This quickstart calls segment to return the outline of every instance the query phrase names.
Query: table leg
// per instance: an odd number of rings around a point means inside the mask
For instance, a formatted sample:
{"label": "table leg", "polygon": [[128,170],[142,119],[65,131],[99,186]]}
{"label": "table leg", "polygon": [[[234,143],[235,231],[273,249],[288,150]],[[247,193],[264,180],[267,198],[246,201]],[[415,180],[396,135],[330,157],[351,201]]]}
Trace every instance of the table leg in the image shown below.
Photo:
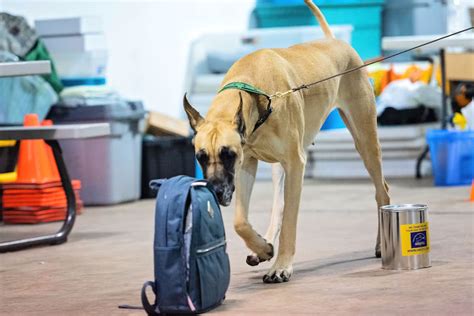
{"label": "table leg", "polygon": [[[447,120],[448,107],[446,95],[446,84],[445,61],[445,49],[440,49],[440,64],[441,78],[442,96],[441,118],[440,116],[441,124],[441,129],[446,129],[448,121]],[[417,160],[416,167],[416,179],[422,179],[421,172],[421,164],[424,159],[429,151],[428,144],[425,148]]]}
{"label": "table leg", "polygon": [[426,157],[429,151],[429,147],[427,144],[423,151],[419,156],[417,159],[416,166],[416,179],[420,179],[422,178],[421,171],[421,164],[422,162]]}
{"label": "table leg", "polygon": [[51,147],[53,152],[67,200],[67,211],[66,218],[62,226],[58,232],[52,235],[48,235],[22,239],[12,241],[0,242],[0,253],[19,250],[38,245],[54,245],[63,243],[67,241],[67,237],[71,230],[74,224],[76,215],[76,203],[74,191],[64,162],[59,144],[57,140],[46,140],[45,142]]}
{"label": "table leg", "polygon": [[441,129],[446,129],[447,125],[448,106],[447,102],[446,87],[446,77],[445,56],[445,49],[441,49],[440,52],[440,62],[441,80],[442,94],[441,125]]}

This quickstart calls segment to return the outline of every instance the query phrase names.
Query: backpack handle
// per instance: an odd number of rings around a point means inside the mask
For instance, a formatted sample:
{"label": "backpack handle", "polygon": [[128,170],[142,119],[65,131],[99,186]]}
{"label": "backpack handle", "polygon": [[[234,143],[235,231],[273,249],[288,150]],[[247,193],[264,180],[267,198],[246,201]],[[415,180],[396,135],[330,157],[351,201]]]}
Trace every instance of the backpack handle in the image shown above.
{"label": "backpack handle", "polygon": [[209,189],[209,190],[213,195],[217,202],[217,196],[214,190],[214,188],[212,184],[208,181],[205,179],[201,179],[194,181],[191,185],[191,187],[205,187]]}
{"label": "backpack handle", "polygon": [[151,287],[156,296],[155,283],[151,281],[148,281],[144,283],[144,284],[141,291],[141,299],[144,310],[146,311],[148,315],[160,315],[159,310],[157,313],[157,309],[156,305],[151,305],[147,297],[146,293],[146,289],[147,287]]}
{"label": "backpack handle", "polygon": [[192,187],[201,186],[208,187],[210,184],[207,180],[202,179],[194,181],[191,185]]}
{"label": "backpack handle", "polygon": [[156,179],[151,181],[150,180],[149,186],[151,189],[157,192],[161,186],[167,179]]}
{"label": "backpack handle", "polygon": [[[154,179],[156,180],[152,180],[149,182],[149,186],[152,190],[157,191],[158,191],[161,186],[167,179]],[[203,179],[200,179],[195,181],[190,185],[193,187],[199,186],[212,187],[212,186],[207,180]]]}

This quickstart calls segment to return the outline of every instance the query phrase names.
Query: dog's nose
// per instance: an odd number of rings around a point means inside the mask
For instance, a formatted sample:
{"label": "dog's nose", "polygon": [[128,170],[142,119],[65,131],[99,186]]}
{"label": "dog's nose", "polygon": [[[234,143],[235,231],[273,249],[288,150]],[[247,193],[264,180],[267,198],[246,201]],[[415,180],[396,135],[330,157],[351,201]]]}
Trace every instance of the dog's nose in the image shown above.
{"label": "dog's nose", "polygon": [[222,198],[224,193],[224,189],[220,187],[215,187],[215,191],[217,196],[220,198]]}

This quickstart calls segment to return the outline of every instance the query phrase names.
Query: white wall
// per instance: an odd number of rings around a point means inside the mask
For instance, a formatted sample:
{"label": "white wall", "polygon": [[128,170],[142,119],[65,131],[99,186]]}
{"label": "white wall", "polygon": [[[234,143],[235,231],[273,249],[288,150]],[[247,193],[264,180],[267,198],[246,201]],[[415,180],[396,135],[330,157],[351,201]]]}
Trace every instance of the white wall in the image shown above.
{"label": "white wall", "polygon": [[124,96],[143,100],[147,108],[178,117],[181,113],[184,79],[186,69],[188,49],[191,40],[203,32],[227,30],[242,30],[247,28],[250,13],[254,6],[255,0],[151,0],[147,1],[119,0],[0,0],[0,10],[24,16],[32,23],[36,19],[94,15],[102,17],[109,53],[108,82]]}

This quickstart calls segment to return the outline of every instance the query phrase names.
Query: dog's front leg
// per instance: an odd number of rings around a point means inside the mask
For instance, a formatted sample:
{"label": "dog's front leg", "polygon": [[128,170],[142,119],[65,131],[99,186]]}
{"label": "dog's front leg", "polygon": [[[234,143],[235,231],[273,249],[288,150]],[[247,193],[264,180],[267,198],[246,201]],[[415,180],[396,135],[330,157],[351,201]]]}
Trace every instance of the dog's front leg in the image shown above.
{"label": "dog's front leg", "polygon": [[299,207],[304,174],[305,158],[305,154],[301,153],[298,158],[292,159],[287,163],[282,164],[285,170],[284,193],[284,207],[281,231],[279,241],[279,245],[278,254],[275,262],[263,279],[264,283],[276,283],[287,282],[290,278],[293,271],[292,265],[295,252],[296,232]]}
{"label": "dog's front leg", "polygon": [[245,156],[242,166],[237,175],[236,190],[236,208],[234,222],[234,227],[236,231],[245,242],[248,248],[254,252],[258,257],[259,262],[269,260],[273,257],[273,246],[267,242],[264,238],[257,234],[248,221],[248,212],[250,199],[256,173],[258,161],[254,158],[249,156]]}
{"label": "dog's front leg", "polygon": [[[280,231],[281,227],[282,218],[284,203],[284,181],[285,175],[284,170],[280,163],[273,163],[272,166],[273,197],[273,202],[270,223],[264,238],[270,243],[274,245]],[[260,259],[256,254],[252,253],[253,254],[248,255],[246,261],[248,265],[255,266],[260,263]]]}

